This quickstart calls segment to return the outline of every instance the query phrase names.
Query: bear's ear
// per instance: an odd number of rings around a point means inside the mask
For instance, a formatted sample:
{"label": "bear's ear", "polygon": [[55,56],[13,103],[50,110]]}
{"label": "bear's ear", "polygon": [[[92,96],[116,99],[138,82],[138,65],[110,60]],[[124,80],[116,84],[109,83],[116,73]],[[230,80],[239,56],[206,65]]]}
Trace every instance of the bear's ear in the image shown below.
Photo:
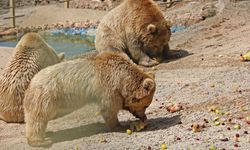
{"label": "bear's ear", "polygon": [[155,87],[155,84],[154,80],[150,79],[151,78],[146,78],[143,82],[143,87],[147,92],[151,92]]}
{"label": "bear's ear", "polygon": [[157,27],[153,24],[149,24],[147,27],[147,31],[151,33],[155,33],[157,31]]}
{"label": "bear's ear", "polygon": [[166,20],[166,27],[169,28],[172,26],[172,21],[170,20]]}
{"label": "bear's ear", "polygon": [[63,62],[65,55],[64,53],[59,53],[58,56],[61,62],[62,60]]}
{"label": "bear's ear", "polygon": [[146,96],[150,94],[153,89],[154,91],[155,87],[155,83],[153,79],[147,78],[143,81],[142,86],[142,88],[139,88],[137,91],[136,95],[136,99],[141,99]]}

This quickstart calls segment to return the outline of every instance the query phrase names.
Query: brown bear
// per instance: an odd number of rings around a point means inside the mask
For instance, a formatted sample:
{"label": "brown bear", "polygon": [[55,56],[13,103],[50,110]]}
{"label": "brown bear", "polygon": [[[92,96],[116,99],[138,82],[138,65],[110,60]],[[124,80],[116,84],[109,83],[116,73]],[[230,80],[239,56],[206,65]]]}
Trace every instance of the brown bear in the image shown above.
{"label": "brown bear", "polygon": [[152,66],[158,64],[166,58],[169,52],[169,48],[168,43],[171,35],[169,22],[165,20],[164,16],[157,5],[153,0],[124,0],[124,2],[115,8],[106,15],[101,21],[97,29],[96,39],[95,44],[97,50],[102,52],[107,50],[116,51],[120,51],[125,53],[136,63],[143,66]]}
{"label": "brown bear", "polygon": [[34,75],[44,68],[51,65],[61,62],[64,57],[64,54],[57,55],[53,49],[36,33],[28,33],[21,38],[13,52],[12,57],[10,61],[7,65],[0,79],[0,120],[13,123],[20,123],[24,122],[23,101],[25,91]]}
{"label": "brown bear", "polygon": [[26,135],[28,142],[31,146],[49,146],[53,142],[44,138],[47,123],[51,120],[67,114],[82,107],[88,103],[95,102],[99,104],[101,113],[105,121],[108,128],[113,129],[119,125],[117,114],[119,110],[127,110],[142,121],[146,121],[145,109],[151,104],[156,85],[154,79],[149,75],[145,73],[134,64],[129,61],[121,54],[109,52],[104,52],[94,57],[90,57],[63,62],[46,68],[40,71],[32,80],[25,94],[24,105],[26,128]]}

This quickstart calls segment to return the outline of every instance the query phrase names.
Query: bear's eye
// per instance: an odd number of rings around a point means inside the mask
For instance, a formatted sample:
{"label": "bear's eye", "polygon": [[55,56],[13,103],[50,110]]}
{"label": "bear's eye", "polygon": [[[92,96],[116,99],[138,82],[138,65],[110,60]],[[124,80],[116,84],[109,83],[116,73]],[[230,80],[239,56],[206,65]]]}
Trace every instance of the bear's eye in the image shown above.
{"label": "bear's eye", "polygon": [[159,35],[159,30],[157,28],[152,34],[155,36]]}

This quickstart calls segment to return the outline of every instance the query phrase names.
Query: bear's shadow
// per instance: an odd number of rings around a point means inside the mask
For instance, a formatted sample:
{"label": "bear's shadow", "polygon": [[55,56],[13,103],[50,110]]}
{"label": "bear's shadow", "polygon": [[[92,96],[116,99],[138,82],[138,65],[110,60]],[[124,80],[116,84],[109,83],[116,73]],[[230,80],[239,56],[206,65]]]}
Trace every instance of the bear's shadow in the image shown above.
{"label": "bear's shadow", "polygon": [[[89,137],[93,135],[104,133],[108,133],[109,131],[105,124],[103,123],[91,123],[93,124],[83,125],[78,127],[72,128],[67,129],[53,132],[48,132],[46,133],[46,137],[50,138],[51,141],[52,139],[53,144],[62,142],[67,141],[71,141],[77,139],[79,139],[85,137]],[[147,128],[140,132],[145,132],[163,129],[166,129],[172,126],[174,126],[180,123],[181,122],[180,115],[177,115],[170,118],[165,117],[150,119],[148,119],[147,124]],[[128,127],[129,129],[129,122],[121,122],[122,126],[122,127],[115,131],[112,132],[125,132]]]}
{"label": "bear's shadow", "polygon": [[194,54],[192,53],[190,53],[186,50],[182,49],[174,50],[172,49],[169,51],[170,55],[166,58],[164,59],[162,63],[167,63],[172,61],[176,61],[176,60],[189,56]]}

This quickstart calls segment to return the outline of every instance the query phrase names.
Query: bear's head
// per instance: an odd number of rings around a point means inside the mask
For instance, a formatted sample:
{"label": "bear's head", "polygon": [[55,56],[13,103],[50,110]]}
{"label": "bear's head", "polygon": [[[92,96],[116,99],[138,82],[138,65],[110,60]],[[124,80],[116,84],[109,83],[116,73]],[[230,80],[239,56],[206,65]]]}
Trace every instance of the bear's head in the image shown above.
{"label": "bear's head", "polygon": [[131,86],[131,84],[127,84],[124,86],[121,94],[124,99],[124,109],[127,110],[131,113],[136,117],[143,121],[145,121],[147,118],[145,114],[145,111],[147,107],[151,104],[154,94],[156,85],[154,80],[150,77],[147,77],[138,82],[136,82],[140,84],[136,86]]}
{"label": "bear's head", "polygon": [[163,60],[166,54],[164,53],[169,50],[168,44],[171,35],[170,26],[170,22],[166,21],[167,20],[162,20],[162,21],[154,23],[146,24],[141,34],[141,38],[140,40],[143,51],[152,58],[156,58],[160,63]]}

